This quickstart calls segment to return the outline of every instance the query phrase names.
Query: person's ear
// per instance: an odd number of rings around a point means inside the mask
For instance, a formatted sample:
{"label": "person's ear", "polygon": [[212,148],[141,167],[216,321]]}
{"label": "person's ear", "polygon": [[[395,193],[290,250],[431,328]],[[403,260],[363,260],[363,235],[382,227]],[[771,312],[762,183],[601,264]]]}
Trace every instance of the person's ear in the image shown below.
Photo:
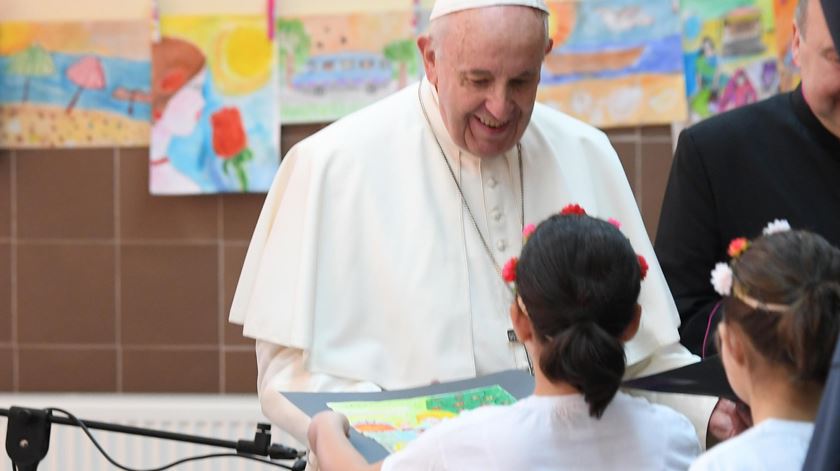
{"label": "person's ear", "polygon": [[425,73],[427,78],[433,85],[437,86],[437,67],[435,50],[432,44],[432,40],[429,34],[418,36],[417,42],[417,46],[420,52],[423,62]]}
{"label": "person's ear", "polygon": [[524,304],[518,295],[515,300],[511,303],[510,312],[513,328],[517,336],[519,342],[523,343],[533,338],[533,326],[525,308]]}
{"label": "person's ear", "polygon": [[551,38],[549,38],[544,53],[546,56],[550,53],[553,48],[554,44],[554,40]]}
{"label": "person's ear", "polygon": [[[792,21],[793,34],[791,44],[791,48],[793,60],[794,64],[798,67],[801,67],[800,51],[801,51],[802,32],[799,26],[796,21]],[[799,0],[802,1],[809,1],[807,0]]]}
{"label": "person's ear", "polygon": [[635,304],[634,309],[633,316],[630,322],[623,332],[619,338],[623,342],[628,342],[635,336],[638,331],[640,327],[641,315],[641,307],[639,304]]}
{"label": "person's ear", "polygon": [[747,358],[743,335],[739,332],[737,328],[730,328],[724,321],[718,324],[718,333],[722,354],[726,354],[736,365],[741,366],[745,365]]}

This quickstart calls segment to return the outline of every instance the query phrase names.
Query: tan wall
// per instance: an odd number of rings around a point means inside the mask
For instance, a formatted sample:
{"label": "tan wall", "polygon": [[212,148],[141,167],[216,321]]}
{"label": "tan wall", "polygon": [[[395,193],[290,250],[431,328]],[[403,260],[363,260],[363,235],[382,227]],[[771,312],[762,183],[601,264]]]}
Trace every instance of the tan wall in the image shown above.
{"label": "tan wall", "polygon": [[[242,338],[238,329],[226,323],[226,316],[250,236],[265,195],[238,195],[179,197],[151,197],[147,191],[148,175],[147,148],[122,148],[118,149],[0,151],[0,391],[195,392],[254,392],[256,372],[252,341]],[[619,154],[650,233],[654,233],[671,159],[671,140],[669,127],[617,129],[608,133]],[[282,133],[282,151],[321,126],[284,126]]]}

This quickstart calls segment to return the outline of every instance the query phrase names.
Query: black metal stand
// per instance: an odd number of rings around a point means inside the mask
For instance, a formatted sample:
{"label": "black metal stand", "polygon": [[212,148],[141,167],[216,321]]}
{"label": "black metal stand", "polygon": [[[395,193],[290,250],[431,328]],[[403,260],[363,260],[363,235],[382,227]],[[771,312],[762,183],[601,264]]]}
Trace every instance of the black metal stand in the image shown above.
{"label": "black metal stand", "polygon": [[[38,464],[46,455],[49,448],[51,423],[81,427],[80,423],[69,418],[54,416],[49,409],[35,409],[12,406],[9,410],[0,408],[0,416],[8,416],[6,443],[6,451],[19,471],[36,471]],[[305,467],[304,453],[281,444],[271,444],[270,424],[262,423],[257,424],[257,430],[253,440],[245,440],[231,441],[109,423],[78,419],[87,428],[211,446],[235,450],[236,454],[243,455],[267,457],[278,460],[298,460],[289,468],[302,471]]]}

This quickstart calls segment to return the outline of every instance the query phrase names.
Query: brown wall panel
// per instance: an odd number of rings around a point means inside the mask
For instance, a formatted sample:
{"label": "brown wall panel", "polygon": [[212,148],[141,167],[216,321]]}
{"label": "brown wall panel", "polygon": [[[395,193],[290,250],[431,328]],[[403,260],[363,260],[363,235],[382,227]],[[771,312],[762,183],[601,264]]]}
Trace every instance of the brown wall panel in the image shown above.
{"label": "brown wall panel", "polygon": [[[256,373],[252,339],[242,337],[240,327],[225,322],[247,246],[265,195],[220,195],[154,198],[148,194],[148,148],[103,149],[0,151],[0,390],[179,392],[254,392]],[[654,231],[670,161],[670,128],[660,127],[611,129],[608,134],[618,153],[650,232]],[[323,124],[283,127],[281,145],[283,153],[301,139],[322,128]],[[18,386],[13,383],[14,366],[20,373]]]}

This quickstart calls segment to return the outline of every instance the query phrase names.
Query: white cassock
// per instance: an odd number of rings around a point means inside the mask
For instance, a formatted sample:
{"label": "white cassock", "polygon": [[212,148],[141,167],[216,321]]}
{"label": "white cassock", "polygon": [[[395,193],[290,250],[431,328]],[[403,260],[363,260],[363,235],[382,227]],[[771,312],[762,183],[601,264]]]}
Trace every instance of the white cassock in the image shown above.
{"label": "white cassock", "polygon": [[[524,193],[524,223],[537,223],[571,203],[579,203],[593,216],[618,219],[637,252],[644,255],[651,266],[639,297],[643,310],[640,332],[626,346],[629,376],[638,376],[677,367],[698,360],[678,344],[678,316],[617,155],[603,132],[538,103],[521,141],[523,193],[521,189],[517,148],[493,158],[478,158],[454,145],[442,121],[434,88],[425,78],[419,86],[411,86],[318,132],[289,151],[270,190],[251,241],[232,306],[230,321],[244,325],[244,335],[257,339],[260,398],[265,414],[302,441],[309,421],[277,392],[281,390],[368,390],[405,388],[528,366],[523,346],[508,341],[510,293],[487,253],[435,139],[436,135],[497,265],[521,252],[521,197]],[[713,400],[670,396],[655,401],[673,405],[688,416],[703,437]],[[430,119],[424,118],[421,99]]]}

